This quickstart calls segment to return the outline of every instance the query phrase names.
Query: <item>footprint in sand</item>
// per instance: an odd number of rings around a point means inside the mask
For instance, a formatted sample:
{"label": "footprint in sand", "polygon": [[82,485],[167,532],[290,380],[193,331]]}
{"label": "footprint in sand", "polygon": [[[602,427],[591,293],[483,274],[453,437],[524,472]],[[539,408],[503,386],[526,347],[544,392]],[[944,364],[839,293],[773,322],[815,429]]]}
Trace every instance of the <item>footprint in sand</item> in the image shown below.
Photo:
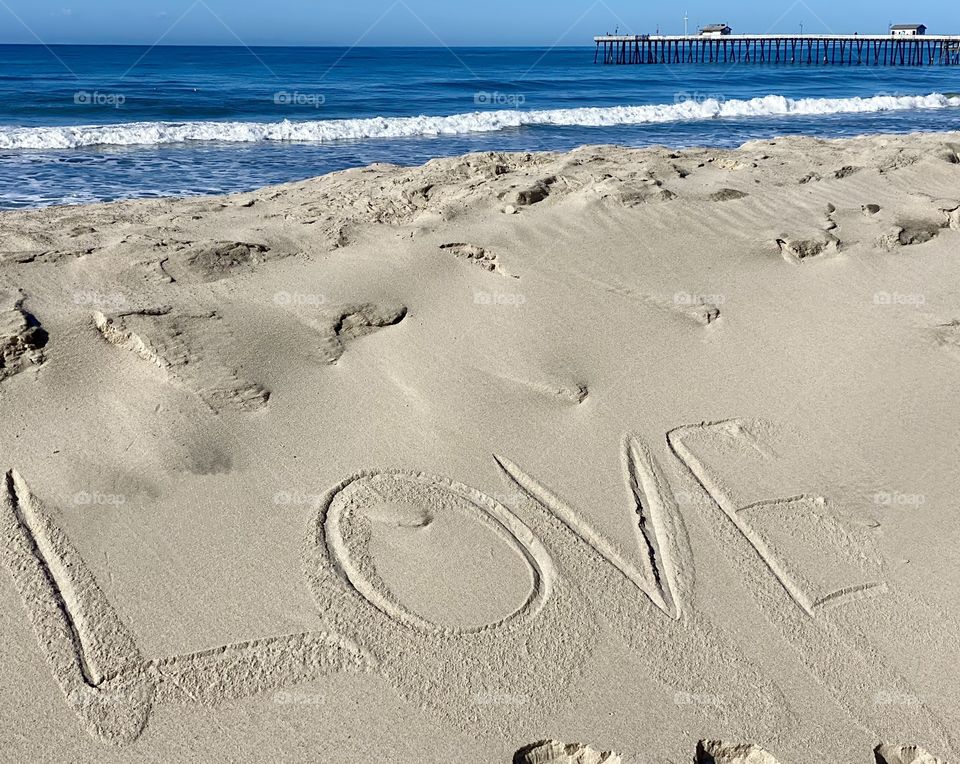
{"label": "footprint in sand", "polygon": [[629,208],[633,208],[652,203],[668,202],[678,198],[676,194],[670,190],[663,187],[663,181],[649,176],[625,179],[611,176],[606,176],[586,184],[580,192],[585,195],[598,196],[603,200],[610,200],[619,206]]}
{"label": "footprint in sand", "polygon": [[834,231],[840,226],[835,219],[834,216],[838,211],[836,206],[831,203],[828,203],[825,211],[825,223],[824,230],[829,231]]}
{"label": "footprint in sand", "polygon": [[908,746],[883,744],[877,747],[874,751],[876,764],[948,764],[945,760],[936,757],[921,747],[913,745]]}
{"label": "footprint in sand", "polygon": [[946,218],[946,227],[955,230],[960,230],[960,201],[953,199],[937,199],[934,203],[939,213]]}
{"label": "footprint in sand", "polygon": [[497,256],[480,246],[466,243],[450,243],[440,245],[440,249],[448,252],[458,258],[469,261],[486,271],[494,273],[504,273],[500,266]]}
{"label": "footprint in sand", "polygon": [[725,202],[743,199],[749,197],[748,193],[732,188],[723,188],[709,195],[709,199],[714,202]]}
{"label": "footprint in sand", "polygon": [[721,319],[721,309],[715,302],[699,298],[692,298],[685,293],[674,298],[674,306],[676,311],[702,326],[711,326]]}
{"label": "footprint in sand", "polygon": [[760,746],[749,744],[731,744],[715,740],[705,740],[698,743],[695,758],[696,764],[779,764],[776,758]]}
{"label": "footprint in sand", "polygon": [[369,303],[345,307],[316,316],[314,311],[302,316],[300,320],[320,335],[321,339],[319,350],[324,362],[331,365],[337,364],[347,351],[349,345],[358,340],[384,329],[397,326],[408,317],[408,309],[402,305],[385,305]]}
{"label": "footprint in sand", "polygon": [[159,370],[166,381],[196,395],[216,414],[229,409],[247,412],[259,410],[267,405],[271,394],[260,385],[240,378],[234,371],[221,365],[216,359],[224,355],[217,350],[228,345],[228,334],[222,325],[220,315],[214,311],[197,314],[177,313],[167,306],[154,309],[121,312],[109,315],[97,311],[93,316],[94,326],[106,342],[128,351]]}
{"label": "footprint in sand", "polygon": [[918,220],[916,221],[906,221],[899,224],[900,229],[896,241],[901,246],[909,246],[926,243],[936,238],[939,234],[944,225],[935,221],[928,221]]}
{"label": "footprint in sand", "polygon": [[950,164],[960,164],[960,145],[949,143],[942,143],[938,149],[931,152],[932,156]]}
{"label": "footprint in sand", "polygon": [[955,320],[936,326],[934,334],[936,344],[940,347],[956,353],[960,353],[960,319],[953,319]]}
{"label": "footprint in sand", "polygon": [[558,401],[569,404],[580,405],[587,401],[591,394],[590,386],[586,383],[567,380],[563,382],[559,380],[545,381],[529,379],[524,377],[508,375],[494,374],[482,369],[477,369],[477,373],[491,376],[495,379],[528,390],[538,396],[542,396],[551,401]]}
{"label": "footprint in sand", "polygon": [[500,195],[501,200],[515,207],[526,207],[535,205],[547,199],[551,194],[553,185],[557,183],[557,179],[554,175],[534,181],[534,182],[525,186],[515,186]]}
{"label": "footprint in sand", "polygon": [[845,166],[834,172],[834,177],[839,180],[845,179],[854,175],[861,171],[862,167],[850,166]]}
{"label": "footprint in sand", "polygon": [[842,244],[839,238],[828,231],[824,231],[811,237],[792,237],[784,235],[776,240],[781,254],[785,260],[794,264],[800,264],[808,260],[838,253],[841,249]]}
{"label": "footprint in sand", "polygon": [[785,260],[793,264],[801,264],[803,261],[837,253],[842,249],[843,243],[835,233],[840,227],[837,219],[838,209],[833,203],[827,203],[825,210],[825,215],[822,228],[812,230],[808,233],[791,236],[783,235],[775,240],[782,256]]}
{"label": "footprint in sand", "polygon": [[889,251],[899,248],[925,244],[939,237],[947,229],[960,229],[960,203],[947,200],[938,200],[935,204],[937,214],[921,213],[914,217],[897,219],[887,232],[876,240],[876,246]]}
{"label": "footprint in sand", "polygon": [[0,382],[29,368],[38,367],[44,362],[43,351],[49,339],[47,333],[36,318],[24,308],[25,298],[21,292],[0,294]]}
{"label": "footprint in sand", "polygon": [[595,750],[589,746],[581,744],[568,744],[553,740],[536,743],[522,748],[513,756],[513,764],[622,764],[622,758],[618,754],[611,752],[603,752]]}
{"label": "footprint in sand", "polygon": [[162,249],[166,255],[160,264],[163,272],[174,281],[188,283],[207,283],[232,277],[252,270],[257,266],[269,261],[289,256],[289,254],[271,248],[264,244],[232,241],[200,241],[198,242],[173,242],[163,245]]}

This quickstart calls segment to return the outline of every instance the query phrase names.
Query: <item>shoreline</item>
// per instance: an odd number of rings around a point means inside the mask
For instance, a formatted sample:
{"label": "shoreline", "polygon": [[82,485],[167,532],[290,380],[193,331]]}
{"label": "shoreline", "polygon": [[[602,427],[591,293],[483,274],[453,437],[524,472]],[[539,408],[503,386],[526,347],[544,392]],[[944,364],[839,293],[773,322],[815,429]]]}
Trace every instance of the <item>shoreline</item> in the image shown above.
{"label": "shoreline", "polygon": [[[291,189],[346,175],[376,170],[389,170],[400,174],[429,167],[435,163],[468,161],[474,158],[501,156],[511,160],[528,157],[547,160],[597,150],[621,151],[630,154],[650,153],[711,154],[737,154],[757,145],[766,144],[789,148],[793,144],[807,144],[840,147],[844,144],[864,141],[877,142],[881,144],[912,141],[948,143],[952,140],[960,141],[960,131],[913,131],[909,132],[879,132],[843,137],[825,137],[798,135],[783,135],[748,140],[736,147],[720,147],[708,144],[686,145],[655,144],[638,147],[619,144],[584,144],[570,150],[537,150],[479,151],[453,155],[440,155],[415,164],[397,164],[381,162],[335,170],[298,180],[267,184],[250,190],[199,195],[150,197],[141,197],[73,204],[55,204],[39,207],[0,209],[0,216],[28,214],[54,210],[92,208],[113,205],[145,204],[171,202],[196,202],[226,198],[255,196],[276,189]],[[139,146],[118,147],[135,151],[145,147]]]}

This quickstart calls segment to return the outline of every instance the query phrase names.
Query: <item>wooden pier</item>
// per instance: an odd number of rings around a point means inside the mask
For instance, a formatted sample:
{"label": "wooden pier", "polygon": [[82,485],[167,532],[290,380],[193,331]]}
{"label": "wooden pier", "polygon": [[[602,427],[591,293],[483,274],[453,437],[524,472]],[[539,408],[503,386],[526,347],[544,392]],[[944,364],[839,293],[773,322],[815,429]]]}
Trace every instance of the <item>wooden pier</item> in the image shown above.
{"label": "wooden pier", "polygon": [[605,35],[595,37],[596,47],[595,62],[620,65],[667,64],[725,64],[742,63],[864,66],[960,66],[960,36],[927,35],[907,36],[883,35],[728,35],[718,36],[696,35],[665,36],[661,35]]}

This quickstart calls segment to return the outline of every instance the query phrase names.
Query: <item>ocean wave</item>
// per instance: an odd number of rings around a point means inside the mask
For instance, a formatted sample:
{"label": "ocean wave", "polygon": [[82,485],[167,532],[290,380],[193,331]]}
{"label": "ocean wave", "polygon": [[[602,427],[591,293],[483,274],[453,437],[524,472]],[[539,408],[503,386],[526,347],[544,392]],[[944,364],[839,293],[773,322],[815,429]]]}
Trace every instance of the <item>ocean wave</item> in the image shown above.
{"label": "ocean wave", "polygon": [[138,122],[122,124],[43,127],[20,127],[0,126],[0,149],[65,149],[100,146],[144,146],[201,142],[249,143],[272,142],[308,142],[321,143],[345,140],[379,139],[488,133],[530,126],[610,127],[712,119],[864,113],[960,107],[960,97],[936,93],[923,96],[883,96],[827,99],[823,98],[792,99],[775,94],[747,100],[688,100],[670,104],[576,108],[547,110],[498,110],[439,116],[390,117],[305,121],[285,121],[271,123],[206,121],[184,122]]}

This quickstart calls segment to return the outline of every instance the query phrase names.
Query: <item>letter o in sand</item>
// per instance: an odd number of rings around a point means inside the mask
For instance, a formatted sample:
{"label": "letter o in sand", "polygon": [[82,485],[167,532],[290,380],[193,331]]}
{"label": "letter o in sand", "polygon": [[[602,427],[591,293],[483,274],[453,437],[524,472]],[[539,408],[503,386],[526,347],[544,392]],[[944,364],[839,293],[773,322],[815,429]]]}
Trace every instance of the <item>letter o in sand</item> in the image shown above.
{"label": "letter o in sand", "polygon": [[[344,481],[323,498],[304,559],[306,576],[323,615],[334,630],[364,648],[402,696],[467,731],[484,734],[513,720],[518,724],[546,717],[562,703],[597,635],[590,606],[561,579],[549,551],[530,528],[511,510],[477,490],[444,478],[404,472],[368,472]],[[510,697],[511,703],[489,703],[489,697]]]}
{"label": "letter o in sand", "polygon": [[[492,499],[468,487],[439,479],[397,473],[363,476],[343,487],[327,505],[324,527],[327,549],[338,571],[355,590],[387,616],[410,627],[437,631],[478,632],[538,613],[549,596],[555,574],[551,558],[541,542],[512,512]],[[419,603],[416,611],[403,601]]]}

